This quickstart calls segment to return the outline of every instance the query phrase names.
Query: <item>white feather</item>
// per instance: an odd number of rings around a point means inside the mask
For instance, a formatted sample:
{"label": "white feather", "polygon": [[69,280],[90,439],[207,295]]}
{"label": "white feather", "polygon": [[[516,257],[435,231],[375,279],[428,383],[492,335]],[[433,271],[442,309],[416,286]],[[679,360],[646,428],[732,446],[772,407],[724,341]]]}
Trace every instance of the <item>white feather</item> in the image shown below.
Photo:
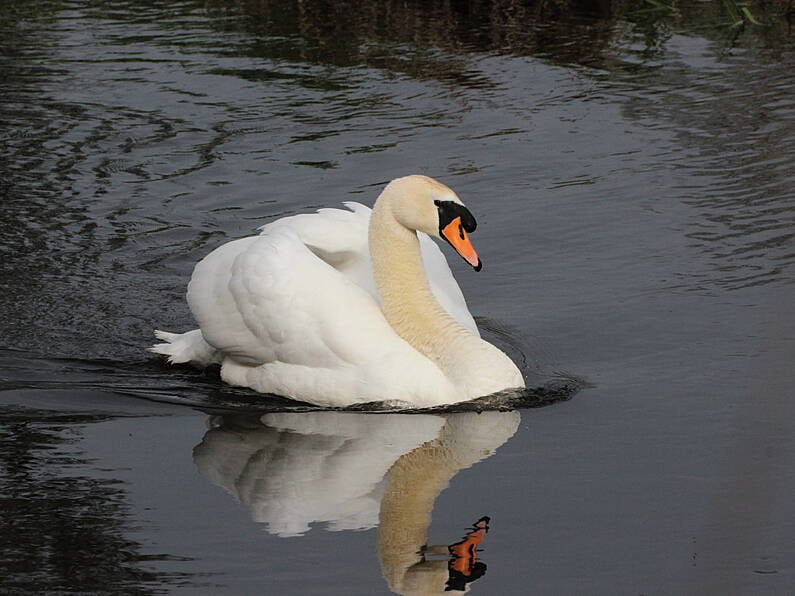
{"label": "white feather", "polygon": [[347,209],[322,209],[316,213],[290,216],[262,226],[260,235],[230,242],[213,251],[195,266],[186,297],[200,328],[181,335],[157,332],[157,337],[166,341],[151,348],[152,352],[167,355],[171,362],[189,362],[201,366],[213,361],[222,362],[221,375],[226,382],[321,405],[342,406],[371,401],[400,400],[421,408],[464,400],[507,387],[524,386],[517,368],[498,350],[481,339],[462,294],[439,247],[426,234],[418,233],[421,260],[433,297],[456,323],[454,358],[430,357],[403,339],[384,317],[374,279],[368,232],[372,211],[359,203],[346,203]]}

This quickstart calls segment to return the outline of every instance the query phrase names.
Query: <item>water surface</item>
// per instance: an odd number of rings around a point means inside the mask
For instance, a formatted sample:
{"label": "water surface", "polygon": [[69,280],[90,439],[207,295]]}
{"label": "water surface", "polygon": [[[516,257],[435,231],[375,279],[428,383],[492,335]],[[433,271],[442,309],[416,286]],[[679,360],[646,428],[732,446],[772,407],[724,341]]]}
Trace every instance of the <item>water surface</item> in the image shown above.
{"label": "water surface", "polygon": [[[483,593],[789,593],[795,583],[793,358],[795,354],[795,167],[795,44],[783,10],[753,8],[766,26],[735,25],[727,3],[684,3],[673,16],[651,6],[620,9],[607,3],[460,3],[54,2],[0,6],[0,254],[0,482],[2,501],[0,592],[347,594],[426,593],[421,577],[443,590],[452,565],[446,553],[482,515],[492,518],[478,560],[488,571],[467,586]],[[183,331],[193,326],[183,295],[194,263],[214,248],[278,217],[350,200],[371,204],[386,180],[414,172],[435,176],[456,190],[479,219],[476,245],[486,265],[480,274],[451,258],[451,265],[483,330],[519,360],[532,386],[579,387],[547,407],[504,412],[407,415],[289,411],[289,404],[226,388],[212,374],[168,367],[144,352],[154,327]],[[423,536],[432,549],[418,556]]]}

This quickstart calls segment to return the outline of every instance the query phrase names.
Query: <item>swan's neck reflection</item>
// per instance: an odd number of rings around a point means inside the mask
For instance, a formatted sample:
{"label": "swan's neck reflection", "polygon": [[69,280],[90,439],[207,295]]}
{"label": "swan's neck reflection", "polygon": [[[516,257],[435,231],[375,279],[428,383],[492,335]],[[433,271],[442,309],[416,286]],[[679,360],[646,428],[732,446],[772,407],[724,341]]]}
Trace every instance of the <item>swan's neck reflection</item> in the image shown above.
{"label": "swan's neck reflection", "polygon": [[[223,417],[210,418],[210,428],[194,451],[194,460],[200,472],[214,483],[226,489],[248,508],[254,521],[265,524],[269,532],[283,537],[300,535],[308,531],[312,523],[325,523],[328,530],[363,529],[378,525],[378,549],[384,576],[392,590],[402,594],[434,594],[467,589],[470,581],[482,575],[485,565],[477,560],[476,548],[486,529],[475,526],[463,540],[446,547],[427,547],[427,534],[435,499],[457,472],[489,456],[515,433],[520,419],[518,412],[458,413],[445,416],[324,412],[266,414],[260,418]],[[431,560],[429,555],[445,553],[445,560]]]}

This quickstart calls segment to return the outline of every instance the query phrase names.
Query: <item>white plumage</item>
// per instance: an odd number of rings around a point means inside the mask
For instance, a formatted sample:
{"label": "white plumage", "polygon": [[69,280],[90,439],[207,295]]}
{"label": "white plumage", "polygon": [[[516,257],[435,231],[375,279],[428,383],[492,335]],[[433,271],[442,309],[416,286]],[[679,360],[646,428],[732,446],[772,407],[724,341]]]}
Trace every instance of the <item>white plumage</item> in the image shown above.
{"label": "white plumage", "polygon": [[[428,177],[412,176],[393,181],[379,198],[374,211],[357,203],[346,203],[347,209],[323,209],[315,213],[286,217],[262,227],[260,235],[223,244],[195,266],[186,297],[200,328],[181,335],[155,332],[164,342],[150,349],[168,356],[171,363],[188,362],[198,366],[220,361],[222,378],[228,383],[326,406],[344,406],[364,402],[394,400],[420,407],[454,403],[512,387],[524,387],[521,375],[509,358],[481,338],[441,250],[424,232],[439,236],[440,221],[434,201],[463,205],[451,190]],[[428,219],[406,225],[405,219]],[[372,248],[374,242],[382,249],[377,256]]]}

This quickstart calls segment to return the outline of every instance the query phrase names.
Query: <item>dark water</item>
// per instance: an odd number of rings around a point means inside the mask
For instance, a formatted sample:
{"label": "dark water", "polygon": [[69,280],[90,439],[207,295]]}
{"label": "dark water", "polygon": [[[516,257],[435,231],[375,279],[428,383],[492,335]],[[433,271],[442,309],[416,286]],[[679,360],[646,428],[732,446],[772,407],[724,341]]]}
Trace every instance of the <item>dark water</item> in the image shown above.
{"label": "dark water", "polygon": [[[751,9],[763,25],[737,24],[732,2],[683,2],[673,14],[653,5],[600,2],[72,2],[0,3],[0,514],[0,592],[303,594],[433,594],[488,572],[467,586],[483,594],[791,594],[795,583],[795,285],[795,41],[784,3]],[[549,407],[503,412],[405,415],[325,412],[250,413],[263,403],[249,392],[225,389],[213,375],[169,368],[145,353],[153,327],[184,331],[193,325],[183,295],[193,264],[213,248],[277,217],[350,200],[371,203],[386,180],[412,172],[431,174],[454,188],[478,216],[477,247],[486,265],[480,274],[452,265],[484,332],[521,359],[531,385],[552,388]],[[477,560],[450,560],[447,551],[484,514],[492,518]]]}

